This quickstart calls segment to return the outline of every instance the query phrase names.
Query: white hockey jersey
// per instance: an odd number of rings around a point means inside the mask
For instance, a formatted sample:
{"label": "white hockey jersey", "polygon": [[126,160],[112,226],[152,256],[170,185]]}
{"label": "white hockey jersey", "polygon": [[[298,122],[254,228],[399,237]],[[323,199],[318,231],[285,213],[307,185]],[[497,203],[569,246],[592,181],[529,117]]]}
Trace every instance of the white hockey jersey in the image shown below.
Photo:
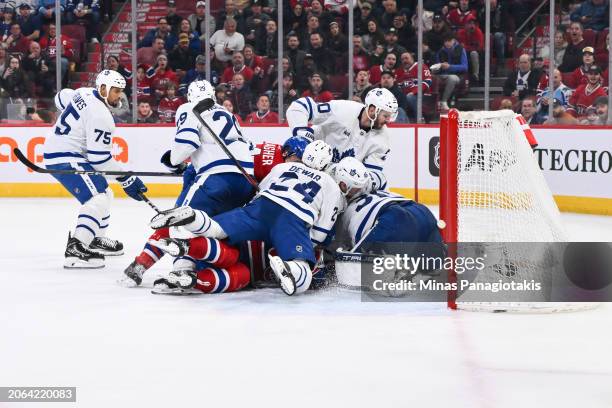
{"label": "white hockey jersey", "polygon": [[391,202],[410,201],[410,200],[400,195],[380,190],[374,193],[363,195],[350,203],[338,222],[337,230],[338,234],[338,239],[353,246],[372,228],[376,220],[381,209],[387,204]]}
{"label": "white hockey jersey", "polygon": [[[176,113],[176,134],[171,150],[171,162],[176,165],[190,157],[192,163],[199,175],[205,172],[209,174],[235,172],[240,172],[233,162],[218,145],[208,131],[200,122],[192,110],[196,104],[188,102],[180,106]],[[233,115],[220,105],[216,104],[213,108],[202,113],[202,117],[214,132],[220,137],[242,166],[249,174],[253,174],[253,162],[254,146],[248,139],[243,136],[241,128]]]}
{"label": "white hockey jersey", "polygon": [[346,201],[335,181],[326,173],[310,168],[298,162],[284,163],[276,165],[260,184],[260,195],[273,201],[286,209],[311,226],[310,239],[316,244],[322,244],[333,231],[333,227],[339,214],[345,209]]}
{"label": "white hockey jersey", "polygon": [[50,165],[64,163],[90,163],[96,170],[121,171],[122,167],[112,158],[112,139],[115,129],[115,122],[105,102],[96,90],[92,88],[79,88],[74,93],[73,97],[67,104],[46,138],[43,150],[44,165]]}
{"label": "white hockey jersey", "polygon": [[294,135],[301,129],[312,129],[315,139],[326,141],[333,149],[333,162],[337,163],[344,157],[352,156],[363,162],[373,176],[374,185],[373,190],[386,188],[386,180],[383,170],[389,151],[389,136],[386,128],[365,130],[360,127],[359,117],[365,105],[354,101],[334,100],[327,103],[316,103],[311,97],[304,97],[293,102],[287,110],[286,114],[288,123]]}

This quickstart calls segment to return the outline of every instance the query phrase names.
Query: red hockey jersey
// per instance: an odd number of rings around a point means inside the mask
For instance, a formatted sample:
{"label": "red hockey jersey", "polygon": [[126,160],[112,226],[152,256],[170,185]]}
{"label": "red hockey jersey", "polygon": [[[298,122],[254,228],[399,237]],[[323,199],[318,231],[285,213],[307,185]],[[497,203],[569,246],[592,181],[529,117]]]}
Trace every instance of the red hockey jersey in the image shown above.
{"label": "red hockey jersey", "polygon": [[569,99],[569,106],[567,111],[574,116],[577,117],[586,115],[586,111],[588,107],[593,106],[596,99],[601,96],[607,96],[607,93],[604,87],[599,84],[594,89],[588,88],[588,84],[585,84],[578,87]]}
{"label": "red hockey jersey", "polygon": [[161,122],[174,123],[175,119],[175,114],[179,106],[180,106],[186,101],[181,97],[175,96],[172,100],[167,97],[162,98],[159,103],[158,110],[159,115]]}
{"label": "red hockey jersey", "polygon": [[[407,71],[404,67],[398,68],[395,73],[396,75],[396,82],[405,95],[410,94],[416,95],[418,92],[418,63],[415,62]],[[429,94],[432,81],[432,76],[428,66],[423,63],[422,70],[422,84],[423,94]]]}
{"label": "red hockey jersey", "polygon": [[256,145],[260,152],[253,156],[254,164],[254,175],[257,180],[260,181],[268,175],[274,166],[284,162],[282,155],[282,146],[277,144],[265,142]]}

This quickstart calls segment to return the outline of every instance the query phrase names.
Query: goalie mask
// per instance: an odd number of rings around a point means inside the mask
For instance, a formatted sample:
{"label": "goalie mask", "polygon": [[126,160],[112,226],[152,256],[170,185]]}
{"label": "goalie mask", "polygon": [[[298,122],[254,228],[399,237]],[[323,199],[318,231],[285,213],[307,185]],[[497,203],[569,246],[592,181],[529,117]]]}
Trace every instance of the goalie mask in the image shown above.
{"label": "goalie mask", "polygon": [[353,157],[347,157],[343,159],[334,167],[332,176],[342,191],[342,188],[341,183],[345,184],[345,190],[341,192],[349,201],[353,198],[359,196],[366,188],[369,184],[370,180],[369,174],[363,163]]}
{"label": "goalie mask", "polygon": [[317,140],[308,144],[304,150],[302,158],[302,162],[309,167],[317,170],[321,170],[325,169],[332,160],[333,155],[332,153],[332,149],[330,145],[321,140]]}
{"label": "goalie mask", "polygon": [[[107,106],[116,108],[120,108],[122,104],[120,100],[117,101],[117,105],[113,106],[108,103],[108,98],[110,91],[112,87],[118,88],[123,90],[126,86],[126,82],[124,77],[116,71],[106,69],[97,74],[95,85],[96,89],[100,96],[105,102]],[[101,86],[105,86],[106,95],[104,97],[101,92]]]}
{"label": "goalie mask", "polygon": [[216,99],[215,90],[213,86],[206,80],[198,80],[191,83],[188,88],[187,97],[188,101],[192,103],[197,103],[203,100],[208,99],[212,99],[216,103]]}
{"label": "goalie mask", "polygon": [[[381,111],[389,112],[391,115],[391,120],[392,122],[396,120],[398,113],[398,103],[394,95],[386,88],[374,88],[368,92],[365,98],[366,114],[370,120],[370,125],[372,128]],[[375,110],[374,117],[370,117],[368,110],[370,106],[374,106]]]}

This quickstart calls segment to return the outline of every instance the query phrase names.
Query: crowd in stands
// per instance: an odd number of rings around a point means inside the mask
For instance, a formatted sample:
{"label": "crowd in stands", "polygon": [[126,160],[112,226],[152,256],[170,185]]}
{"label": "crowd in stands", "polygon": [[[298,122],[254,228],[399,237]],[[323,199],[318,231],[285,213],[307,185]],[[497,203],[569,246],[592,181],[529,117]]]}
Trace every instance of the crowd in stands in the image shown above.
{"label": "crowd in stands", "polygon": [[[240,121],[251,123],[274,123],[278,121],[278,101],[282,98],[283,110],[298,97],[309,96],[319,103],[341,97],[361,101],[372,87],[381,86],[389,89],[396,97],[400,107],[398,122],[415,122],[418,89],[417,46],[417,2],[413,0],[357,0],[354,12],[354,37],[348,38],[348,11],[345,2],[337,0],[288,0],[283,2],[283,55],[278,56],[278,2],[270,0],[226,0],[220,9],[211,10],[213,17],[206,33],[205,14],[209,4],[204,0],[195,0],[191,11],[177,10],[175,0],[167,0],[168,14],[157,20],[157,25],[138,39],[137,66],[134,76],[131,67],[122,65],[117,55],[106,55],[105,66],[123,73],[130,85],[133,78],[137,81],[138,117],[143,123],[172,122],[177,107],[185,100],[187,88],[192,81],[205,78],[208,67],[220,102],[231,109]],[[594,118],[594,112],[600,112],[596,101],[607,95],[607,62],[608,0],[586,0],[561,4],[554,56],[546,44],[523,54],[515,45],[514,29],[526,20],[539,3],[533,0],[490,0],[492,74],[508,77],[503,87],[503,105],[525,112],[532,124],[574,119],[578,123]],[[422,23],[424,28],[422,83],[424,116],[435,118],[466,95],[471,86],[482,84],[484,77],[485,11],[484,0],[425,0]],[[3,97],[28,98],[54,92],[55,52],[54,0],[22,0],[16,7],[5,6],[0,29],[0,70]],[[107,15],[100,10],[109,8],[95,0],[61,0],[62,22],[86,25],[88,40],[95,42],[99,38],[98,23]],[[62,34],[62,74],[66,73],[75,56],[70,39]],[[353,95],[348,95],[348,41],[352,41],[354,52],[351,68],[354,74]],[[549,96],[547,71],[551,58],[559,69],[553,77],[554,93]],[[130,121],[129,103],[114,114],[118,122]],[[204,56],[206,47],[210,47],[212,57],[209,63]],[[553,103],[553,118],[548,117],[548,105]],[[283,95],[278,94],[278,81],[282,81]],[[129,85],[124,97],[129,102],[131,89]],[[282,78],[278,77],[278,64],[281,64]]]}
{"label": "crowd in stands", "polygon": [[[2,15],[0,21],[0,119],[31,119],[31,115],[23,112],[36,111],[37,107],[43,111],[43,117],[47,117],[47,108],[56,91],[56,51],[55,0],[10,0],[0,2],[0,11]],[[103,17],[107,20],[112,18],[111,0],[60,0],[60,17],[62,24],[83,26],[88,40],[92,42],[99,42],[99,25]],[[62,49],[61,60],[62,85],[67,85],[69,65],[80,63],[79,53],[75,48],[74,39],[62,33],[61,38]],[[37,100],[46,102],[37,105]]]}

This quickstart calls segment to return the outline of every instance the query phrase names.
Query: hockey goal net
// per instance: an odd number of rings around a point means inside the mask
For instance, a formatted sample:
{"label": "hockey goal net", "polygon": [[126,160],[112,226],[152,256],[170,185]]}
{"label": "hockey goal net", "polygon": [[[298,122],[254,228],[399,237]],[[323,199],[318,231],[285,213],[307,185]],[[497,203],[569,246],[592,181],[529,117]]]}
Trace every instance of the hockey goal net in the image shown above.
{"label": "hockey goal net", "polygon": [[[559,211],[534,156],[526,134],[531,131],[520,116],[509,110],[489,112],[460,112],[452,109],[447,116],[441,117],[440,138],[440,218],[446,225],[442,232],[446,243],[463,243],[467,242],[500,243],[562,242],[567,241]],[[527,312],[539,311],[548,312],[586,308],[586,304],[568,303],[545,303],[546,299],[513,302],[487,301],[472,297],[469,291],[449,291],[448,296],[448,306],[454,309]],[[542,280],[546,268],[541,264],[546,256],[538,254],[523,245],[509,245],[509,249],[504,248],[503,252],[517,269],[510,273],[500,273],[499,269],[489,268],[478,274],[476,280],[493,282],[535,278]],[[450,280],[456,282],[457,276],[453,273]]]}

